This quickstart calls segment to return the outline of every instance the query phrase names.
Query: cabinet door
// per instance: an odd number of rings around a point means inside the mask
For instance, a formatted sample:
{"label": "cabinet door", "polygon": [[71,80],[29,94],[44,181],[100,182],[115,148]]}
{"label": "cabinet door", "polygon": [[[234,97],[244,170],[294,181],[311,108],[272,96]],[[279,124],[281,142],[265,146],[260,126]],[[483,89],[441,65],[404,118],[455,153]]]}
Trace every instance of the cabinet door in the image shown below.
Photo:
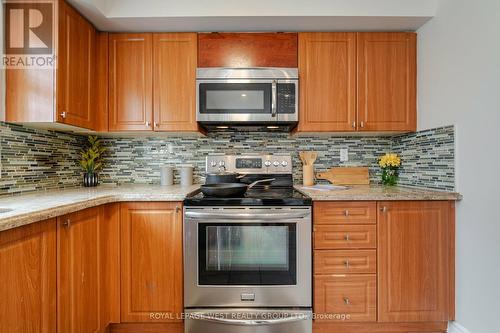
{"label": "cabinet door", "polygon": [[196,112],[196,76],[197,38],[195,33],[166,33],[153,35],[154,73],[154,119],[155,131],[197,131]]}
{"label": "cabinet door", "polygon": [[358,120],[359,130],[366,131],[416,131],[416,33],[358,33],[358,44],[357,52],[358,56]]}
{"label": "cabinet door", "polygon": [[453,202],[430,202],[420,201],[418,202],[379,202],[378,237],[378,320],[384,322],[446,321],[452,312],[453,276],[453,219]]}
{"label": "cabinet door", "polygon": [[56,223],[55,219],[45,221],[5,231],[0,233],[0,332],[33,333],[51,333],[56,332]]}
{"label": "cabinet door", "polygon": [[58,218],[58,227],[57,231],[58,241],[58,285],[59,289],[58,300],[58,331],[68,333],[91,333],[98,332],[105,326],[101,314],[102,309],[100,303],[102,288],[101,289],[100,268],[101,255],[100,246],[100,219],[99,208],[91,208],[64,216]]}
{"label": "cabinet door", "polygon": [[109,131],[136,131],[152,130],[152,120],[153,116],[152,109],[152,34],[109,34]]}
{"label": "cabinet door", "polygon": [[[183,310],[182,291],[182,222],[181,203],[144,203],[122,203],[121,208],[121,322],[177,322],[182,321],[177,317]],[[156,313],[162,313],[161,319],[150,317]]]}
{"label": "cabinet door", "polygon": [[93,26],[77,12],[63,1],[60,1],[59,14],[59,40],[57,78],[58,85],[57,96],[57,121],[63,123],[84,128],[93,129],[94,125],[95,98],[94,93],[95,67],[95,44],[96,32]]}
{"label": "cabinet door", "polygon": [[356,33],[299,33],[299,65],[300,87],[300,109],[298,131],[315,132],[356,131]]}

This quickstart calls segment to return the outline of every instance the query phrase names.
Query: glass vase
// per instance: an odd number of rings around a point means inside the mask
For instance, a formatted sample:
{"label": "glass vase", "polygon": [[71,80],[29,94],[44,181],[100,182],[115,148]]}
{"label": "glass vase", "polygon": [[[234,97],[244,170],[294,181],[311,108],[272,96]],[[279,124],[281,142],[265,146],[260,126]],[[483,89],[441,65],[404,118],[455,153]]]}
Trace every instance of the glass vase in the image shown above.
{"label": "glass vase", "polygon": [[399,168],[383,168],[382,171],[382,184],[384,185],[391,186],[395,186],[397,183],[399,174],[398,169]]}

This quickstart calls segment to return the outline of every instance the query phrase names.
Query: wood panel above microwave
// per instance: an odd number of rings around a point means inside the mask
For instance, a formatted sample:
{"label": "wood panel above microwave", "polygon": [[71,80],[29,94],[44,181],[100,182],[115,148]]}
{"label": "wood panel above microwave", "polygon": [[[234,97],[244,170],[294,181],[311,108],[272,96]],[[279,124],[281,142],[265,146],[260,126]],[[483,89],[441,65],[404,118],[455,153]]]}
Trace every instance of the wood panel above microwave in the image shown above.
{"label": "wood panel above microwave", "polygon": [[296,68],[298,65],[298,33],[200,33],[198,36],[198,67],[281,67]]}

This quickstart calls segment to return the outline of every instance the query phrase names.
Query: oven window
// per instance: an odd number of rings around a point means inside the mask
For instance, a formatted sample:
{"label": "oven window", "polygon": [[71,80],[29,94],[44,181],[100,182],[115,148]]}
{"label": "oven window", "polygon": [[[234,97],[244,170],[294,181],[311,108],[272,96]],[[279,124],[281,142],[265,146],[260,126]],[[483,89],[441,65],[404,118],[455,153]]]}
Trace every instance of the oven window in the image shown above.
{"label": "oven window", "polygon": [[199,285],[296,285],[296,233],[295,224],[280,224],[227,223],[223,224],[199,224]]}
{"label": "oven window", "polygon": [[264,113],[271,113],[271,84],[257,83],[201,83],[199,86],[199,92],[200,96],[199,103],[199,107],[200,113],[213,114]]}

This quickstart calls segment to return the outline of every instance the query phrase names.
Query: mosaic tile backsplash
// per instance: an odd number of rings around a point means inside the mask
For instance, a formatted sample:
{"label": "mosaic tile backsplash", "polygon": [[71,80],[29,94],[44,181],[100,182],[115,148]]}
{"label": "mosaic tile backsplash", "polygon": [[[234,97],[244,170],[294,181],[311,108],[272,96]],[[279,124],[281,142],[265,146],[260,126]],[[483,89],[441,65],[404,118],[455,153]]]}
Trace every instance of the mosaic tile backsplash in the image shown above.
{"label": "mosaic tile backsplash", "polygon": [[[159,167],[164,164],[176,166],[187,164],[195,166],[195,182],[203,182],[205,157],[210,154],[248,154],[255,153],[292,154],[294,166],[294,179],[297,184],[301,182],[302,167],[298,157],[298,152],[304,150],[313,150],[318,152],[318,159],[315,164],[316,171],[322,171],[334,166],[370,166],[370,179],[374,182],[379,182],[380,172],[377,163],[377,158],[387,152],[395,151],[403,156],[400,184],[454,191],[454,126],[449,126],[411,134],[388,137],[332,137],[324,136],[292,137],[285,133],[212,133],[205,137],[166,137],[142,138],[103,137],[102,141],[108,150],[105,160],[105,169],[100,173],[101,183],[142,183],[155,184],[159,183]],[[31,129],[22,126],[0,123],[2,175],[0,182],[0,194],[55,188],[80,186],[81,172],[77,164],[79,151],[85,144],[85,137],[69,134]],[[349,149],[349,162],[341,163],[339,157],[341,148]]]}
{"label": "mosaic tile backsplash", "polygon": [[81,173],[77,163],[79,159],[79,151],[86,141],[85,137],[68,134],[29,128],[17,125],[0,123],[0,143],[1,165],[0,194],[62,188],[79,186],[81,182]]}

